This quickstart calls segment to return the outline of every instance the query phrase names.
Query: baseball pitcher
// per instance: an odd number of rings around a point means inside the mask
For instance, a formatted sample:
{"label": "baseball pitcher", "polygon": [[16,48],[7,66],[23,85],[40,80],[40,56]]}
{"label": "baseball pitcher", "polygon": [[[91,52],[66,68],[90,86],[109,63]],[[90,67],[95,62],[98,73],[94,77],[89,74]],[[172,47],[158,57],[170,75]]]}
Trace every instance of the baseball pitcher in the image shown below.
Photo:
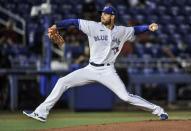
{"label": "baseball pitcher", "polygon": [[61,96],[64,92],[70,88],[84,85],[89,84],[94,82],[98,82],[104,85],[111,90],[121,99],[128,103],[136,106],[142,109],[153,112],[152,114],[159,116],[162,121],[168,119],[168,114],[164,112],[163,108],[151,103],[140,97],[136,95],[131,94],[127,91],[125,86],[116,72],[114,65],[116,59],[120,52],[122,48],[124,43],[128,40],[128,41],[132,41],[135,35],[147,31],[155,31],[159,28],[157,24],[153,23],[147,26],[137,26],[133,27],[117,26],[114,23],[117,12],[115,8],[111,6],[106,6],[100,11],[101,15],[101,22],[97,22],[80,19],[68,19],[57,22],[50,28],[48,30],[48,35],[50,39],[60,47],[64,44],[64,39],[58,34],[57,28],[66,27],[73,25],[83,32],[88,36],[90,52],[89,64],[85,67],[81,69],[75,71],[59,79],[56,84],[54,88],[50,94],[43,103],[38,106],[34,111],[23,111],[24,114],[32,118],[40,121],[45,122],[50,111]]}

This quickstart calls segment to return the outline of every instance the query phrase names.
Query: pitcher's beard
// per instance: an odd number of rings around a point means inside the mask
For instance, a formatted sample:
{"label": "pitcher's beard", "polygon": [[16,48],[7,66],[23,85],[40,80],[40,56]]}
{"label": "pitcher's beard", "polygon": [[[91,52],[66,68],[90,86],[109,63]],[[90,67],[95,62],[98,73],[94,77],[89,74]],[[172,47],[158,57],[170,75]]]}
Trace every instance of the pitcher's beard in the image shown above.
{"label": "pitcher's beard", "polygon": [[105,22],[101,21],[103,22],[100,22],[106,26],[111,24],[111,20]]}

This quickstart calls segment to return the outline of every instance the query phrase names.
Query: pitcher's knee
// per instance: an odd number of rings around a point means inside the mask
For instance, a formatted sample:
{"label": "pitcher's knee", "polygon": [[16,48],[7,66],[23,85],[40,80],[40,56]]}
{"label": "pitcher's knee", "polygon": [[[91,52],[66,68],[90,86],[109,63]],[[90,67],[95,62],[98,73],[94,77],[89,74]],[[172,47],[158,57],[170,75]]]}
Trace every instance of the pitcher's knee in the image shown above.
{"label": "pitcher's knee", "polygon": [[59,78],[57,82],[58,83],[64,83],[65,79],[64,81],[64,77],[60,78]]}
{"label": "pitcher's knee", "polygon": [[126,102],[131,102],[134,97],[134,95],[132,94],[127,93],[126,95],[120,96],[121,99]]}
{"label": "pitcher's knee", "polygon": [[120,96],[120,100],[121,99],[126,102],[128,102],[130,98],[129,94],[124,95]]}
{"label": "pitcher's knee", "polygon": [[60,78],[59,78],[57,82],[58,83],[65,86],[65,87],[69,87],[69,81],[64,77]]}

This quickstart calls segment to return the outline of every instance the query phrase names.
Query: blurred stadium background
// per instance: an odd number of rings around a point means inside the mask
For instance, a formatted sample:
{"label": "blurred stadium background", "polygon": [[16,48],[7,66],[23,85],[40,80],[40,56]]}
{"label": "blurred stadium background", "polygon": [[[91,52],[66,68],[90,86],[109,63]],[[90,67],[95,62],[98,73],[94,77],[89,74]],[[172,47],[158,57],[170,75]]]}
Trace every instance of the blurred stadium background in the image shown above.
{"label": "blurred stadium background", "polygon": [[[147,25],[154,22],[159,24],[159,30],[153,33],[148,32],[137,36],[134,42],[126,42],[120,55],[117,60],[116,65],[117,70],[121,78],[127,87],[128,91],[134,94],[137,94],[148,100],[165,107],[169,109],[190,109],[191,105],[190,101],[191,97],[191,30],[191,0],[104,0],[38,0],[0,0],[0,85],[0,110],[12,110],[33,109],[41,103],[48,95],[59,77],[67,74],[72,71],[83,67],[88,64],[89,50],[86,36],[75,28],[71,27],[61,31],[66,42],[62,50],[59,50],[58,47],[52,44],[47,37],[47,28],[57,21],[68,18],[78,18],[99,21],[99,15],[96,11],[103,8],[107,3],[117,8],[119,15],[116,24],[121,24],[126,26]],[[54,109],[62,109],[78,111],[101,110],[120,110],[133,109],[135,108],[123,102],[109,90],[100,84],[93,84],[71,89],[65,93],[56,105]]]}

